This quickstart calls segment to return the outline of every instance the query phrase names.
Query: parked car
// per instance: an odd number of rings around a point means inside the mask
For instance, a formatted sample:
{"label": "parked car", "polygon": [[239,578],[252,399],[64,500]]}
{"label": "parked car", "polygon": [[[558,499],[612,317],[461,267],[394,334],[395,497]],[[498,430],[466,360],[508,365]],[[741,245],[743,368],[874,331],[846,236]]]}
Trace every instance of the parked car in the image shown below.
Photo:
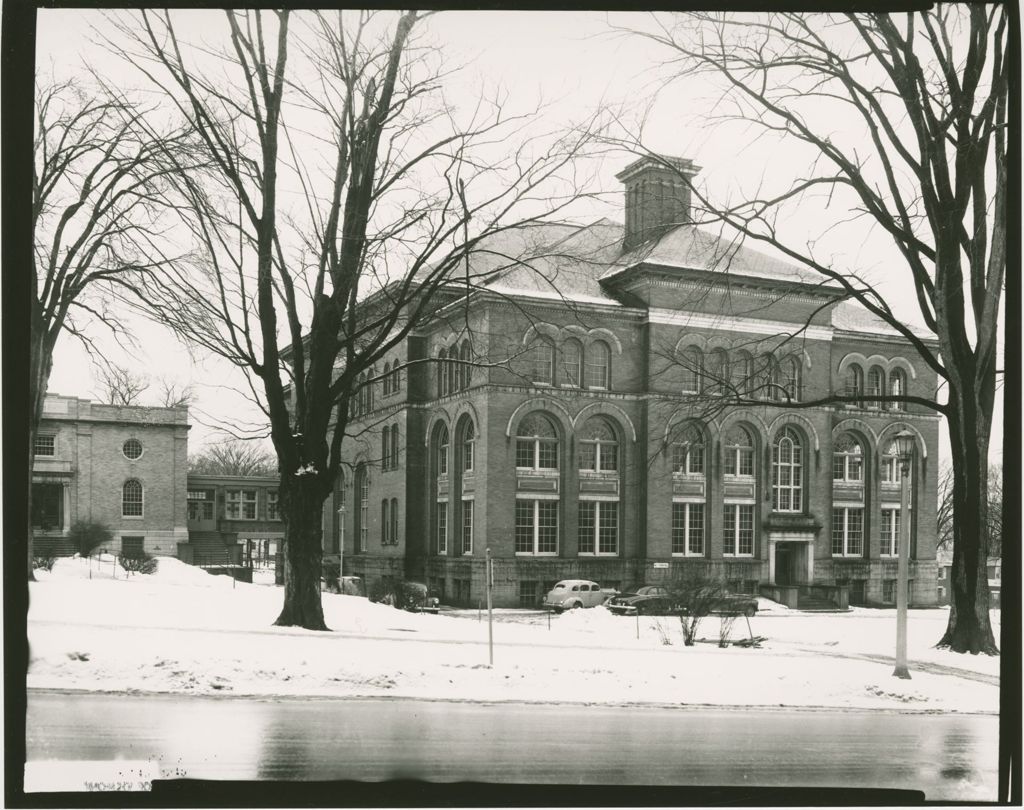
{"label": "parked car", "polygon": [[438,614],[440,605],[439,598],[431,593],[425,584],[417,582],[402,582],[400,586],[400,592],[397,606],[406,611]]}
{"label": "parked car", "polygon": [[[738,615],[751,616],[755,615],[758,609],[758,601],[757,596],[749,594],[723,594],[714,600],[710,610],[711,615]],[[689,611],[685,605],[678,610],[683,615],[688,615]]]}
{"label": "parked car", "polygon": [[606,603],[607,609],[615,615],[634,615],[638,614],[659,615],[671,615],[675,612],[669,592],[664,586],[648,585],[638,587],[628,588],[621,592]]}
{"label": "parked car", "polygon": [[595,582],[584,580],[564,580],[557,583],[546,596],[543,602],[543,608],[557,612],[575,608],[588,608],[603,604],[609,598],[610,593],[604,590]]}

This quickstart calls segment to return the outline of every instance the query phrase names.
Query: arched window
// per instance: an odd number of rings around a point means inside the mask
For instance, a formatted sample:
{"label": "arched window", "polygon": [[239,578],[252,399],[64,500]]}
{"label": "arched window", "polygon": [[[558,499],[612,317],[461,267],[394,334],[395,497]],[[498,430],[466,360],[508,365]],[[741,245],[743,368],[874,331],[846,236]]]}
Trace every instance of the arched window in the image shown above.
{"label": "arched window", "polygon": [[442,348],[438,353],[437,372],[437,395],[439,398],[445,396],[448,392],[446,385],[447,376],[447,354],[446,350]]}
{"label": "arched window", "polygon": [[716,348],[709,353],[706,368],[707,382],[706,387],[710,393],[721,395],[729,392],[728,366],[728,356],[724,349]]}
{"label": "arched window", "polygon": [[724,475],[732,477],[754,477],[754,447],[753,440],[750,434],[744,427],[736,425],[727,432],[723,440],[724,450]]}
{"label": "arched window", "polygon": [[382,429],[381,436],[381,466],[382,470],[388,470],[390,466],[390,426],[386,426]]}
{"label": "arched window", "polygon": [[396,424],[391,427],[390,446],[390,469],[398,469],[399,465],[399,426]]}
{"label": "arched window", "polygon": [[863,407],[864,383],[863,370],[858,364],[854,363],[848,367],[846,374],[845,387],[845,397],[855,398],[856,401],[851,403]]}
{"label": "arched window", "polygon": [[771,401],[779,401],[783,398],[780,380],[780,373],[779,366],[773,355],[766,353],[760,356],[758,360],[758,386],[760,390],[760,398]]}
{"label": "arched window", "polygon": [[[889,391],[891,396],[907,396],[907,379],[906,374],[901,368],[895,368],[890,372],[889,379]],[[900,411],[905,410],[905,403],[897,401],[889,402],[888,406],[891,410]]]}
{"label": "arched window", "polygon": [[796,402],[800,400],[802,383],[802,364],[797,356],[790,356],[782,363],[782,384],[784,395],[790,401]]}
{"label": "arched window", "polygon": [[398,544],[399,540],[398,527],[399,523],[398,518],[398,499],[392,497],[390,507],[390,518],[391,522],[390,531],[390,539],[392,544]]}
{"label": "arched window", "polygon": [[382,393],[385,398],[391,394],[391,367],[390,362],[386,362],[384,366],[384,372],[382,384],[383,389]]}
{"label": "arched window", "polygon": [[447,475],[448,471],[449,433],[446,426],[441,424],[438,431],[437,448],[437,471],[439,476]]}
{"label": "arched window", "polygon": [[464,434],[462,440],[462,472],[472,472],[474,468],[475,446],[475,431],[473,421],[467,421],[464,428]]}
{"label": "arched window", "polygon": [[682,394],[695,394],[700,393],[704,374],[703,363],[703,356],[700,350],[695,347],[689,347],[681,354],[682,380]]}
{"label": "arched window", "polygon": [[[881,457],[881,464],[882,484],[898,486],[902,483],[902,469],[895,442],[890,441],[885,447]],[[908,476],[912,476],[913,464],[911,464],[908,472]]]}
{"label": "arched window", "polygon": [[[868,372],[867,385],[867,395],[870,397],[879,397],[884,395],[885,389],[885,372],[878,366],[872,366]],[[876,400],[868,402],[868,407],[874,409],[880,408],[880,403]]]}
{"label": "arched window", "polygon": [[459,372],[457,360],[458,358],[458,350],[456,346],[452,346],[448,353],[448,359],[446,362],[446,389],[449,394],[454,393],[459,390]]}
{"label": "arched window", "polygon": [[755,379],[754,362],[752,355],[747,350],[740,350],[734,354],[730,367],[730,382],[737,393],[747,398],[752,397],[757,384]]}
{"label": "arched window", "polygon": [[844,433],[836,439],[833,445],[833,481],[858,482],[863,481],[863,454],[861,445],[854,436],[848,433]]}
{"label": "arched window", "polygon": [[462,390],[469,388],[471,381],[471,351],[469,341],[466,340],[462,343],[460,352],[461,370],[460,377]]}
{"label": "arched window", "polygon": [[704,475],[705,469],[705,445],[703,433],[697,424],[690,423],[683,430],[679,432],[672,446],[672,469],[674,473]]}
{"label": "arched window", "polygon": [[526,353],[529,377],[535,383],[550,385],[553,381],[554,361],[554,345],[545,340],[538,337],[530,346]]}
{"label": "arched window", "polygon": [[129,479],[123,483],[122,492],[122,515],[125,517],[139,517],[143,516],[143,485],[136,479]]}
{"label": "arched window", "polygon": [[571,339],[565,342],[561,348],[561,363],[559,381],[561,385],[580,388],[582,377],[582,348],[578,341]]}
{"label": "arched window", "polygon": [[607,345],[602,341],[596,341],[587,347],[585,355],[585,383],[587,388],[608,389],[610,376],[610,351]]}
{"label": "arched window", "polygon": [[527,415],[521,422],[517,430],[516,449],[516,467],[520,469],[549,470],[558,470],[558,440],[555,426],[548,417],[538,412]]}
{"label": "arched window", "polygon": [[614,428],[605,417],[592,417],[586,422],[578,435],[579,451],[579,467],[580,471],[603,472],[614,472],[618,470],[618,444]]}
{"label": "arched window", "polygon": [[381,501],[381,541],[382,545],[387,545],[391,543],[390,534],[391,523],[390,518],[390,501],[386,498]]}
{"label": "arched window", "polygon": [[772,462],[773,510],[781,512],[802,512],[803,466],[802,443],[800,436],[794,428],[787,426],[777,434],[772,450]]}
{"label": "arched window", "polygon": [[355,528],[358,539],[358,551],[365,552],[368,546],[368,529],[369,483],[365,464],[360,464],[357,468],[355,478],[355,487],[359,501]]}

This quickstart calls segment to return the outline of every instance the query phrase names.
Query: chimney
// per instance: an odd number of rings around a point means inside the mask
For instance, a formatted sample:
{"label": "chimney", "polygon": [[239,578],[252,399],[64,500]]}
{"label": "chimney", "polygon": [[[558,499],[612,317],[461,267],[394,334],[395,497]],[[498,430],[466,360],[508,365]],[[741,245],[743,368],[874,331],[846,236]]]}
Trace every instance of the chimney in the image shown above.
{"label": "chimney", "polygon": [[701,168],[688,159],[668,156],[645,156],[633,162],[615,177],[625,185],[625,229],[623,249],[627,251],[654,238],[659,237],[672,227],[691,222],[691,192],[686,180],[695,176]]}

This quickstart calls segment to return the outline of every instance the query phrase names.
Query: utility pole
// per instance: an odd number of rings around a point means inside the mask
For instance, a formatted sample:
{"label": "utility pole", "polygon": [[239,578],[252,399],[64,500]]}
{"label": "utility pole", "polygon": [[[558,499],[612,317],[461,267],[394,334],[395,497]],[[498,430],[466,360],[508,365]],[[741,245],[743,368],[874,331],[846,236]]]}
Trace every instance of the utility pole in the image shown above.
{"label": "utility pole", "polygon": [[489,666],[493,668],[493,634],[492,609],[493,562],[492,562],[489,548],[487,548],[485,558],[486,596],[488,615],[488,636]]}
{"label": "utility pole", "polygon": [[897,628],[896,661],[893,676],[903,679],[911,679],[907,664],[908,575],[910,544],[910,517],[909,513],[910,477],[914,447],[914,435],[905,429],[894,436],[901,472],[901,501],[897,578]]}

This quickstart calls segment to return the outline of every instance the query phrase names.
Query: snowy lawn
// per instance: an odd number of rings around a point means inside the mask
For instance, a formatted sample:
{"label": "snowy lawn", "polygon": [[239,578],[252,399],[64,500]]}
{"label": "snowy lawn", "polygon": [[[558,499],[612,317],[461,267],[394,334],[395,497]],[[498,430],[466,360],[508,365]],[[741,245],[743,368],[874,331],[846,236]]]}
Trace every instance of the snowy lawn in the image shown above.
{"label": "snowy lawn", "polygon": [[[859,609],[843,614],[805,614],[762,600],[762,610],[749,622],[752,634],[768,638],[759,649],[717,646],[719,618],[705,618],[699,634],[710,642],[684,647],[678,619],[615,617],[602,607],[550,617],[531,611],[495,611],[495,666],[488,668],[486,612],[480,623],[477,611],[456,611],[438,616],[409,614],[356,597],[322,594],[329,634],[271,626],[281,606],[282,590],[270,584],[233,583],[229,577],[211,575],[173,559],[161,559],[157,573],[127,577],[111,563],[97,566],[79,559],[63,559],[31,585],[29,687],[41,688],[249,695],[390,696],[454,700],[816,707],[926,711],[997,712],[999,658],[959,655],[931,649],[947,622],[946,610],[912,610],[909,625],[910,682],[891,677],[896,612]],[[731,639],[748,637],[747,621],[740,616],[732,626]],[[1000,612],[992,611],[997,631]]]}

